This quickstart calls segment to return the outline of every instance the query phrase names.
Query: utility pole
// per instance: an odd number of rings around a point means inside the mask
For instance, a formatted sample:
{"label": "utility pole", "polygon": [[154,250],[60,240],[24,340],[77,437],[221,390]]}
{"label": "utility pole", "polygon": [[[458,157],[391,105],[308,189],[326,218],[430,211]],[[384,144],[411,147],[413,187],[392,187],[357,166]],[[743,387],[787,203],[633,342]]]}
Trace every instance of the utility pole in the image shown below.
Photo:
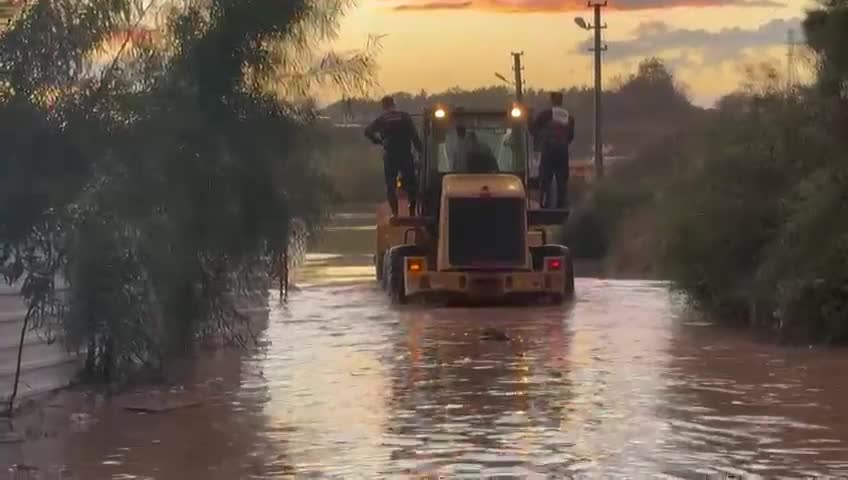
{"label": "utility pole", "polygon": [[[523,79],[522,75],[523,67],[521,63],[521,58],[525,52],[511,52],[514,62],[513,69],[515,78],[514,83],[516,103],[523,103]],[[518,128],[512,130],[511,138],[514,158],[525,158],[526,153],[525,134],[523,129]],[[530,173],[525,171],[525,175]]]}
{"label": "utility pole", "polygon": [[352,99],[345,96],[343,100],[344,106],[343,119],[343,123],[347,125],[353,123],[353,118]]}
{"label": "utility pole", "polygon": [[607,28],[606,24],[601,24],[601,8],[608,6],[606,0],[601,3],[589,1],[588,6],[594,9],[594,23],[592,27],[594,31],[594,47],[589,50],[594,52],[594,151],[594,160],[596,177],[600,179],[604,174],[603,153],[602,120],[602,95],[601,66],[602,52],[607,50],[607,45],[601,46],[601,30]]}
{"label": "utility pole", "polygon": [[521,64],[521,58],[524,53],[522,52],[511,52],[514,60],[514,64],[513,68],[515,76],[515,84],[516,100],[521,103],[523,99],[523,87],[522,72],[523,68]]}
{"label": "utility pole", "polygon": [[795,33],[794,29],[789,29],[787,36],[787,94],[791,94],[794,88],[795,82],[795,48],[796,44],[795,37]]}

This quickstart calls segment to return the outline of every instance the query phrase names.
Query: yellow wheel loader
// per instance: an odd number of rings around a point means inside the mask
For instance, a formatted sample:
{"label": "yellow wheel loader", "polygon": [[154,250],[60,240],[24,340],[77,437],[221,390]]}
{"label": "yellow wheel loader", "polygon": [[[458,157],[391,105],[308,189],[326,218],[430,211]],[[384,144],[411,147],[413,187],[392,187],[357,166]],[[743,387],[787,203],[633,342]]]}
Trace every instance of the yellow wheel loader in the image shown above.
{"label": "yellow wheel loader", "polygon": [[[550,242],[554,232],[562,227],[568,216],[568,209],[539,209],[538,204],[538,179],[533,177],[530,166],[532,143],[527,127],[531,112],[522,105],[514,104],[503,110],[470,110],[439,105],[421,114],[424,150],[418,165],[418,202],[414,216],[390,217],[384,204],[377,213],[375,266],[377,279],[394,302],[403,303],[418,297],[439,300],[468,300],[478,302],[521,300],[547,300],[560,303],[574,296],[574,275],[572,258],[567,247]],[[485,173],[469,173],[468,149],[480,152],[497,162],[497,171],[489,170]]]}

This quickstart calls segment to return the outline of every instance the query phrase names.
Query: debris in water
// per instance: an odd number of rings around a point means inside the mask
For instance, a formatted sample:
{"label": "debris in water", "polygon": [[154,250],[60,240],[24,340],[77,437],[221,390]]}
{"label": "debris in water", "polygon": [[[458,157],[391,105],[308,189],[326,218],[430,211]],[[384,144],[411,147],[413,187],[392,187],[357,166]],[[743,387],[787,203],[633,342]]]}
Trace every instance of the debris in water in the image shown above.
{"label": "debris in water", "polygon": [[85,413],[74,413],[70,415],[69,419],[73,429],[76,430],[84,430],[97,421],[92,415]]}
{"label": "debris in water", "polygon": [[510,340],[509,336],[504,332],[491,327],[486,327],[481,335],[481,339],[486,340],[502,341],[506,341]]}
{"label": "debris in water", "polygon": [[[141,414],[151,414],[168,412],[179,409],[196,406],[202,403],[197,390],[193,389],[188,389],[182,386],[178,386],[167,389],[160,390],[140,391],[123,395],[116,400],[117,405],[126,410]],[[218,378],[203,385],[207,391],[212,390],[211,386]]]}
{"label": "debris in water", "polygon": [[24,437],[22,434],[14,432],[6,432],[4,433],[0,433],[0,444],[20,443],[24,441]]}
{"label": "debris in water", "polygon": [[129,411],[141,413],[163,413],[183,408],[196,406],[202,403],[198,400],[188,399],[160,399],[142,398],[125,402],[122,407]]}
{"label": "debris in water", "polygon": [[[9,470],[12,475],[12,479],[19,478],[23,479],[26,478],[37,478],[31,476],[39,471],[38,467],[30,465],[24,464],[14,464]],[[18,477],[15,473],[24,473],[27,475],[24,477]]]}

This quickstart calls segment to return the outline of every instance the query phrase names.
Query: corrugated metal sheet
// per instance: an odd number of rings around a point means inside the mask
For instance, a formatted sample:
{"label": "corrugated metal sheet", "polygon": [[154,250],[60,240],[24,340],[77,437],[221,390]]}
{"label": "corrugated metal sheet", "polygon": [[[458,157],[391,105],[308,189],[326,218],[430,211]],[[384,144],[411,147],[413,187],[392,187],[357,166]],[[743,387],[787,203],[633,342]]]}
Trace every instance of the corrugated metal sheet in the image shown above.
{"label": "corrugated metal sheet", "polygon": [[[22,354],[21,375],[18,390],[18,401],[22,400],[66,386],[70,383],[80,366],[78,357],[67,352],[59,342],[49,342],[46,336],[33,331],[27,331]],[[6,402],[13,390],[20,335],[26,313],[26,308],[22,298],[19,294],[19,285],[8,286],[4,284],[0,289],[0,401]]]}
{"label": "corrugated metal sheet", "polygon": [[[51,342],[44,335],[34,331],[27,331],[25,337],[22,358],[22,371],[18,389],[17,402],[67,386],[82,367],[83,354],[75,355],[68,352],[59,341]],[[20,293],[21,283],[10,285],[0,282],[0,403],[0,410],[7,401],[13,389],[20,336],[26,313],[26,307]],[[273,287],[269,278],[265,272],[257,271],[254,276],[250,291],[234,294],[237,310],[255,320],[267,321],[269,312],[269,296]],[[307,245],[308,232],[303,222],[295,220],[292,225],[289,262],[290,274],[304,262]],[[58,278],[55,286],[60,289],[66,288],[65,282]]]}

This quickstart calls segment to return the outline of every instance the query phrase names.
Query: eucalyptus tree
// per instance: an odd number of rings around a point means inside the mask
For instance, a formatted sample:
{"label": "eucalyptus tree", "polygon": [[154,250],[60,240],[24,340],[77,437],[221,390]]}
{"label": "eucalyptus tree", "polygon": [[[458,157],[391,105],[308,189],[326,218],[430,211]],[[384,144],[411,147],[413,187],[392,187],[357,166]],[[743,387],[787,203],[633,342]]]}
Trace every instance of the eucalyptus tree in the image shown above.
{"label": "eucalyptus tree", "polygon": [[[315,87],[331,86],[352,94],[364,94],[374,82],[376,39],[353,53],[326,52],[352,0],[199,0],[182,2],[159,0],[38,0],[22,9],[0,37],[0,266],[9,281],[23,280],[30,324],[61,335],[70,347],[87,349],[86,372],[96,379],[119,380],[142,366],[158,370],[172,354],[185,352],[202,336],[213,334],[240,341],[244,320],[236,312],[232,293],[246,288],[248,278],[287,248],[290,221],[295,217],[315,226],[321,217],[329,185],[309,161],[315,146],[314,114],[307,99]],[[67,289],[56,288],[57,274],[67,282]]]}

